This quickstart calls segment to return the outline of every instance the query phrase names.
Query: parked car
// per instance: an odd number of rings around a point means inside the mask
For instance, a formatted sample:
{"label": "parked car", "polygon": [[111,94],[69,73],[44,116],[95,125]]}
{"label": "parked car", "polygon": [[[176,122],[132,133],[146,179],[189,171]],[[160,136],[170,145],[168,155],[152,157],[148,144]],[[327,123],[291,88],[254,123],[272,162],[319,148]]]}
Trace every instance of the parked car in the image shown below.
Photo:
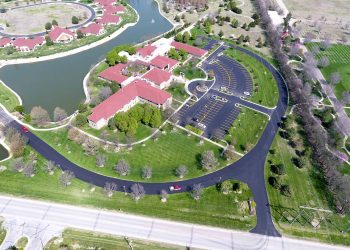
{"label": "parked car", "polygon": [[30,130],[26,127],[22,125],[21,127],[21,131],[25,133],[28,133],[29,131]]}

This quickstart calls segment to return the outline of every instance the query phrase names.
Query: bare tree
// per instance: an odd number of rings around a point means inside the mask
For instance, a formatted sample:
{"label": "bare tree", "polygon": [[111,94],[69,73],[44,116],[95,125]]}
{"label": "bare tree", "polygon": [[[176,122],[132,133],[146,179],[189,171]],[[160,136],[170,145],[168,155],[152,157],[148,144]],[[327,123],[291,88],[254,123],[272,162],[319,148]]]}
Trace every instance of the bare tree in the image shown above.
{"label": "bare tree", "polygon": [[146,167],[143,167],[142,172],[142,178],[146,179],[150,179],[152,176],[152,168],[148,166],[144,166]]}
{"label": "bare tree", "polygon": [[199,200],[201,197],[203,193],[203,188],[201,184],[199,183],[200,184],[195,184],[192,186],[191,195],[195,200]]}
{"label": "bare tree", "polygon": [[55,122],[57,122],[63,120],[67,118],[67,114],[65,110],[59,107],[56,107],[54,110],[54,115],[53,113],[54,118],[53,118]]}
{"label": "bare tree", "polygon": [[35,106],[37,107],[33,107],[30,113],[30,115],[32,119],[33,124],[38,125],[43,125],[49,122],[50,122],[50,118],[48,112],[40,106]]}
{"label": "bare tree", "polygon": [[126,176],[130,171],[129,165],[127,163],[124,159],[121,159],[116,165],[115,167],[115,171],[121,175],[124,176]]}
{"label": "bare tree", "polygon": [[8,138],[10,150],[15,158],[18,157],[22,156],[24,152],[24,149],[28,141],[28,139],[20,134],[19,132],[11,130],[8,130],[8,135],[7,133],[6,138]]}
{"label": "bare tree", "polygon": [[104,167],[106,162],[106,157],[104,155],[100,154],[99,153],[96,157],[96,165],[99,167]]}
{"label": "bare tree", "polygon": [[188,172],[188,168],[184,165],[179,166],[176,170],[176,174],[179,178],[183,178]]}
{"label": "bare tree", "polygon": [[137,183],[134,184],[130,187],[131,191],[131,195],[134,200],[137,201],[144,197],[145,193],[146,193],[144,188],[141,184]]}
{"label": "bare tree", "polygon": [[327,56],[323,56],[319,59],[318,64],[318,66],[322,68],[324,68],[328,66],[329,66],[329,60]]}
{"label": "bare tree", "polygon": [[320,51],[320,47],[318,46],[313,46],[311,49],[311,54],[312,52],[313,56],[317,56],[317,55]]}
{"label": "bare tree", "polygon": [[13,171],[18,172],[22,172],[25,166],[25,164],[22,157],[16,159],[14,159],[11,164],[12,166]]}
{"label": "bare tree", "polygon": [[117,184],[112,182],[106,182],[104,187],[104,191],[108,197],[112,197],[114,193],[117,189]]}
{"label": "bare tree", "polygon": [[162,202],[166,202],[168,198],[168,196],[169,196],[167,191],[163,189],[162,189],[160,193],[161,200]]}
{"label": "bare tree", "polygon": [[30,163],[27,163],[23,169],[23,172],[24,176],[29,177],[33,177],[35,174],[35,166],[33,162],[28,162]]}
{"label": "bare tree", "polygon": [[330,80],[329,78],[330,84],[335,85],[341,82],[341,76],[339,72],[334,72],[330,74]]}
{"label": "bare tree", "polygon": [[101,88],[99,95],[99,98],[102,100],[104,100],[111,96],[113,93],[110,87],[106,86],[106,87]]}
{"label": "bare tree", "polygon": [[45,170],[51,175],[53,174],[56,168],[56,166],[54,162],[52,161],[47,161],[45,165]]}
{"label": "bare tree", "polygon": [[89,155],[95,155],[98,149],[98,143],[93,139],[89,137],[87,137],[85,141],[82,146],[83,146],[84,152]]}
{"label": "bare tree", "polygon": [[73,172],[68,170],[64,171],[63,171],[60,177],[60,181],[62,185],[66,187],[70,185],[72,180],[75,176]]}
{"label": "bare tree", "polygon": [[306,42],[304,43],[309,43],[310,42],[317,37],[313,34],[315,33],[309,32],[308,31],[305,35],[304,41]]}
{"label": "bare tree", "polygon": [[210,170],[214,168],[218,165],[218,161],[216,157],[215,156],[213,151],[206,151],[202,153],[201,159],[201,163],[202,167],[206,170]]}
{"label": "bare tree", "polygon": [[75,141],[78,136],[79,136],[80,132],[76,129],[72,127],[68,129],[68,134],[67,136],[69,140],[74,141]]}
{"label": "bare tree", "polygon": [[320,47],[323,51],[324,50],[328,49],[331,45],[331,38],[332,36],[328,33],[326,34],[325,34],[324,38],[320,43]]}
{"label": "bare tree", "polygon": [[229,145],[225,150],[223,155],[224,157],[224,159],[228,160],[232,160],[236,155],[234,149],[235,148],[231,145]]}

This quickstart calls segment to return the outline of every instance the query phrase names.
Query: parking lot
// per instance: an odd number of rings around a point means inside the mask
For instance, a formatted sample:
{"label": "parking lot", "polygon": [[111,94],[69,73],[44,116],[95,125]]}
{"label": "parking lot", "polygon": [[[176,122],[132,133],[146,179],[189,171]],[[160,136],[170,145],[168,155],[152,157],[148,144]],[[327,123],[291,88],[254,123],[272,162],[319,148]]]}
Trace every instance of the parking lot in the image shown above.
{"label": "parking lot", "polygon": [[[234,60],[225,56],[223,53],[224,47],[222,46],[205,60],[202,64],[202,68],[207,72],[213,69],[215,77],[215,83],[209,91],[203,95],[198,96],[199,100],[196,102],[191,100],[187,103],[177,112],[176,117],[178,124],[182,126],[191,125],[196,127],[203,131],[203,136],[213,139],[222,139],[228,131],[232,124],[239,114],[242,105],[268,115],[273,111],[246,101],[241,97],[246,97],[252,94],[253,87],[253,83],[249,73],[243,66]],[[193,88],[191,85],[188,89]],[[199,84],[194,82],[193,84]]]}

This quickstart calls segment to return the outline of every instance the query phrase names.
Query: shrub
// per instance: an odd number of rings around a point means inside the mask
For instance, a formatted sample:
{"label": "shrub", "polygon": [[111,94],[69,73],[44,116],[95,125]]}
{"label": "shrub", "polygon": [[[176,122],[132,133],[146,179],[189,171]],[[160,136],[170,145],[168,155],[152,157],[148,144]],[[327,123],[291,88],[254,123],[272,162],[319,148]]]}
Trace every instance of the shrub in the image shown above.
{"label": "shrub", "polygon": [[273,187],[277,189],[280,187],[279,183],[277,178],[273,176],[270,176],[268,179],[268,183]]}

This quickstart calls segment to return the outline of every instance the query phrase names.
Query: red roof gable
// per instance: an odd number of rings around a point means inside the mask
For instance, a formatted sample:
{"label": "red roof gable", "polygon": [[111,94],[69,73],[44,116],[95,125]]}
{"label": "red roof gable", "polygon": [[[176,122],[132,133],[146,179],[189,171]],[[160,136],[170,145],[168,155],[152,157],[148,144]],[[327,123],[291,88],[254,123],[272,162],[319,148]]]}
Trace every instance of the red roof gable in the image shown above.
{"label": "red roof gable", "polygon": [[114,94],[101,103],[92,110],[92,114],[87,118],[95,123],[104,118],[106,120],[110,118],[127,104],[137,97],[147,100],[156,104],[164,104],[171,96],[170,94],[163,90],[158,89],[153,87],[144,81],[140,80],[136,80],[131,83]]}
{"label": "red roof gable", "polygon": [[106,13],[102,16],[102,18],[96,20],[97,23],[106,24],[115,24],[119,22],[120,18],[119,16],[113,15]]}
{"label": "red roof gable", "polygon": [[148,45],[147,45],[142,48],[137,49],[137,51],[142,57],[146,57],[151,55],[156,49],[156,46]]}
{"label": "red roof gable", "polygon": [[150,61],[151,65],[152,65],[159,68],[163,69],[168,66],[171,68],[179,62],[175,60],[164,56],[157,56]]}
{"label": "red roof gable", "polygon": [[176,47],[174,48],[178,50],[183,49],[190,54],[191,54],[195,56],[200,57],[204,56],[207,52],[206,50],[199,48],[186,44],[174,41],[171,44],[171,46]]}
{"label": "red roof gable", "polygon": [[5,38],[1,38],[0,41],[0,47],[6,46],[7,45],[11,43],[11,39],[9,38],[3,37]]}
{"label": "red roof gable", "polygon": [[116,3],[116,0],[96,0],[94,1],[101,5],[106,6],[107,5],[111,5]]}
{"label": "red roof gable", "polygon": [[143,74],[143,78],[152,82],[158,85],[162,84],[163,82],[167,82],[171,77],[171,73],[167,71],[162,70],[157,68],[153,68],[153,69],[149,71],[144,75]]}
{"label": "red roof gable", "polygon": [[99,74],[99,76],[110,81],[114,81],[120,84],[127,79],[128,79],[128,77],[122,74],[122,70],[126,67],[126,64],[118,64],[116,65],[108,68]]}
{"label": "red roof gable", "polygon": [[110,5],[106,5],[108,6],[104,6],[105,12],[109,14],[114,14],[121,13],[125,12],[125,7],[123,6],[118,6]]}
{"label": "red roof gable", "polygon": [[49,36],[52,41],[56,41],[59,37],[62,34],[66,34],[70,36],[73,36],[74,38],[74,33],[68,29],[62,28],[58,26],[56,26],[49,32]]}
{"label": "red roof gable", "polygon": [[102,30],[104,29],[102,25],[96,23],[92,23],[86,27],[80,29],[81,32],[85,34],[91,34],[98,35],[101,31]]}
{"label": "red roof gable", "polygon": [[18,38],[14,41],[12,42],[13,46],[18,47],[27,47],[31,50],[32,50],[38,45],[40,45],[46,40],[42,37],[36,37],[32,39],[22,38]]}

